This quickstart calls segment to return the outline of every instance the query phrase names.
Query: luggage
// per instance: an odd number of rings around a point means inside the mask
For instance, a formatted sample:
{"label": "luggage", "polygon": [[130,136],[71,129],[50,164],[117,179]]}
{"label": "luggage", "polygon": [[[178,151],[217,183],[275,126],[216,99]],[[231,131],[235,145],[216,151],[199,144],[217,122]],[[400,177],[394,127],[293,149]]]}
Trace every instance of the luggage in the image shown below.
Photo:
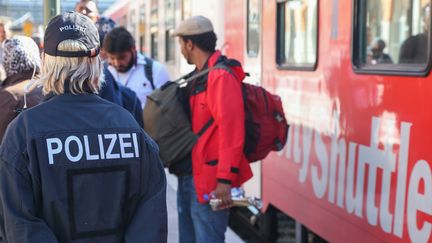
{"label": "luggage", "polygon": [[207,69],[197,74],[186,80],[182,78],[176,81],[166,83],[158,89],[154,90],[151,94],[147,96],[147,101],[145,105],[143,113],[144,129],[150,137],[152,137],[159,146],[160,156],[166,167],[168,167],[173,163],[182,159],[190,153],[200,134],[203,133],[196,134],[192,132],[191,123],[184,110],[179,98],[180,85],[207,74],[211,70]]}
{"label": "luggage", "polygon": [[[179,98],[179,92],[180,85],[208,74],[212,69],[222,68],[232,73],[230,66],[241,64],[232,59],[224,59],[213,67],[202,71],[189,78],[167,83],[160,88],[155,90],[147,97],[147,101],[143,113],[144,129],[155,141],[159,145],[160,155],[166,166],[168,167],[173,163],[180,160],[189,154],[200,135],[204,133],[209,126],[214,122],[211,118],[204,127],[196,134],[192,132],[190,121],[183,108]],[[279,96],[271,94],[262,87],[256,86],[250,84],[242,83],[242,92],[245,109],[245,141],[244,152],[248,160],[252,162],[263,159],[272,151],[278,151],[282,149],[286,142],[289,127],[285,118],[281,100]]]}
{"label": "luggage", "polygon": [[190,122],[177,96],[179,89],[179,84],[175,82],[168,82],[147,96],[147,101],[143,113],[144,129],[155,141],[159,145],[160,156],[166,167],[168,167],[173,162],[181,159],[190,153],[198,137],[192,131]]}
{"label": "luggage", "polygon": [[244,152],[249,162],[253,162],[263,159],[272,151],[280,151],[286,143],[289,127],[285,118],[281,100],[279,96],[270,93],[261,87],[245,83],[243,83],[242,88],[245,110],[245,141]]}
{"label": "luggage", "polygon": [[[284,146],[287,140],[289,126],[287,123],[284,113],[280,97],[269,92],[262,87],[246,83],[242,83],[242,93],[245,111],[245,137],[244,152],[249,162],[255,162],[263,159],[272,151],[280,151]],[[235,76],[230,67],[242,66],[237,60],[225,58],[223,55],[213,68],[223,68],[228,72]],[[206,86],[205,83],[200,85]]]}

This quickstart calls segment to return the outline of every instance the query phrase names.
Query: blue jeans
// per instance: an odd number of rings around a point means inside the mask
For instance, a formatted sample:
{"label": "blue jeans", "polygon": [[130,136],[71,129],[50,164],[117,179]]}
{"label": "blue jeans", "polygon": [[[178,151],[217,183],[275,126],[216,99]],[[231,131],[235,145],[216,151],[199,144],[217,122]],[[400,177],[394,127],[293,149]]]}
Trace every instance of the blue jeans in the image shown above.
{"label": "blue jeans", "polygon": [[208,204],[200,204],[198,201],[194,185],[192,176],[180,176],[178,179],[177,202],[179,221],[179,239],[180,243],[223,243],[225,240],[225,233],[227,229],[229,214],[229,209],[217,211],[213,211]]}
{"label": "blue jeans", "polygon": [[178,176],[177,200],[177,204],[179,227],[179,243],[195,243],[195,232],[192,219],[191,212],[191,195],[194,191],[193,180],[192,175],[185,176]]}

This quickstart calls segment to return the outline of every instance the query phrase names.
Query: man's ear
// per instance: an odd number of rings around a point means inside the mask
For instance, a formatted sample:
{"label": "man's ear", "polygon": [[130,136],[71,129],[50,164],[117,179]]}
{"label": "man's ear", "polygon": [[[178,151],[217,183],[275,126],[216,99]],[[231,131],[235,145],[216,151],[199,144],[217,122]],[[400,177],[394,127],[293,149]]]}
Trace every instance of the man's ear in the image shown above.
{"label": "man's ear", "polygon": [[192,41],[193,40],[188,39],[185,43],[185,46],[187,50],[193,50],[194,49],[194,45]]}

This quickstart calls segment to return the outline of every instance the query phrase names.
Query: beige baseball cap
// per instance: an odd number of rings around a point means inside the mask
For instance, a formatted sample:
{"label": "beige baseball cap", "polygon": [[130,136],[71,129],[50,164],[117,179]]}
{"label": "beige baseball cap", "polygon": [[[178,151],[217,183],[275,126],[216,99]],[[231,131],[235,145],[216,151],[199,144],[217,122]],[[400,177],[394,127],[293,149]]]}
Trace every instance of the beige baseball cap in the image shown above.
{"label": "beige baseball cap", "polygon": [[183,36],[196,35],[214,31],[213,26],[211,22],[208,18],[201,16],[194,16],[188,19],[187,19],[180,23],[180,24],[174,31],[171,35],[173,37],[179,36]]}

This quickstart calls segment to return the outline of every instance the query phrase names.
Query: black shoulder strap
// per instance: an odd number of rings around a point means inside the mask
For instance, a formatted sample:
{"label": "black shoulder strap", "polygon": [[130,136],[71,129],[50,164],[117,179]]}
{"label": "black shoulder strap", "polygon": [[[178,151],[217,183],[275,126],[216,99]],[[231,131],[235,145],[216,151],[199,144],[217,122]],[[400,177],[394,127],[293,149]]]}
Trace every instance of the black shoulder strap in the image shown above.
{"label": "black shoulder strap", "polygon": [[214,66],[213,67],[202,70],[199,72],[191,76],[190,73],[186,75],[181,77],[173,82],[176,82],[181,85],[182,84],[187,83],[191,81],[206,75],[211,71],[215,69],[220,68],[225,69],[224,65],[220,64],[218,64]]}
{"label": "black shoulder strap", "polygon": [[151,58],[145,57],[146,66],[145,64],[144,69],[145,67],[145,73],[146,77],[150,82],[153,90],[155,90],[155,87],[153,77],[153,60]]}
{"label": "black shoulder strap", "polygon": [[241,66],[240,62],[234,59],[228,59],[228,58],[224,56],[220,56],[216,63],[213,67],[204,69],[197,73],[193,75],[190,73],[183,76],[172,82],[176,82],[181,85],[182,84],[187,83],[191,81],[206,75],[211,71],[214,69],[223,69],[227,71],[231,74],[234,74],[232,70],[228,67],[231,66]]}
{"label": "black shoulder strap", "polygon": [[[198,73],[186,79],[181,80],[179,83],[186,83],[192,80],[194,80],[201,77],[209,74],[210,72],[211,71],[215,69],[223,69],[230,73],[230,74],[234,75],[234,74],[231,69],[222,62],[218,63],[214,66],[210,68],[205,69]],[[197,134],[200,138],[208,128],[213,124],[214,120],[212,117],[204,124],[204,125],[199,131]],[[197,92],[201,92],[205,90],[205,89],[200,90],[196,90],[196,91],[195,95]],[[205,79],[205,83],[201,84],[204,85],[208,81],[206,80]]]}

